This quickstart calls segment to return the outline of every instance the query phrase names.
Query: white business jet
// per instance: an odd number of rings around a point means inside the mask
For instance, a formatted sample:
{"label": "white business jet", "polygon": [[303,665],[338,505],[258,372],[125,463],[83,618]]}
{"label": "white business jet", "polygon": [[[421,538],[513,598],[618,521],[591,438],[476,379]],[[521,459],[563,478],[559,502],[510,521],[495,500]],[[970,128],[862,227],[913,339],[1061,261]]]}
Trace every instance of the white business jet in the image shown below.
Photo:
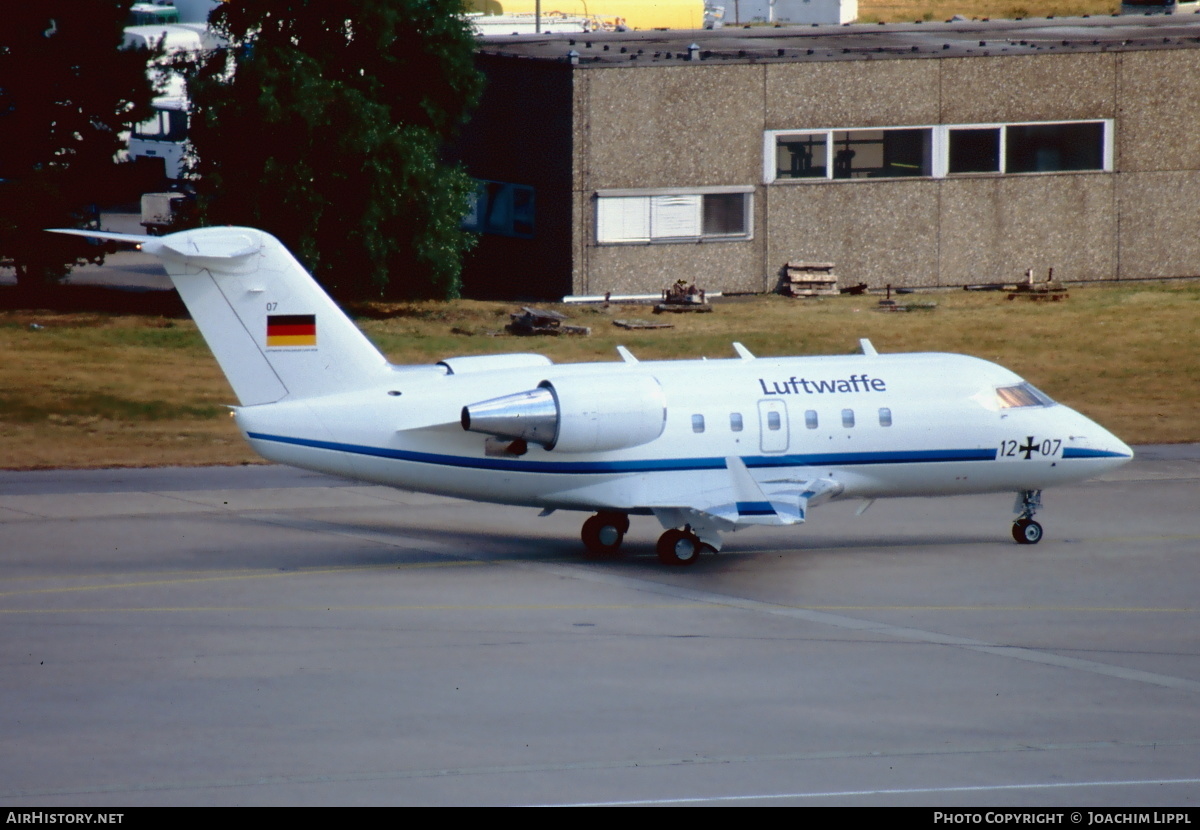
{"label": "white business jet", "polygon": [[880,354],[864,339],[860,355],[758,358],[735,342],[736,359],[640,361],[620,346],[621,362],[556,365],[540,354],[509,354],[448,358],[432,366],[392,366],[273,236],[250,228],[214,227],[154,237],[84,231],[63,232],[132,243],[160,258],[238,398],[235,421],[253,450],[271,461],[406,489],[497,503],[595,513],[581,527],[584,546],[593,557],[618,551],[634,514],[655,516],[665,530],[657,542],[658,557],[669,565],[692,564],[703,550],[719,550],[723,533],[751,525],[792,525],[806,521],[809,508],[827,500],[894,497],[1016,492],[1014,537],[1018,543],[1036,544],[1044,532],[1034,518],[1043,488],[1090,478],[1130,461],[1132,449],[1093,421],[1058,403],[998,364],[950,354]]}

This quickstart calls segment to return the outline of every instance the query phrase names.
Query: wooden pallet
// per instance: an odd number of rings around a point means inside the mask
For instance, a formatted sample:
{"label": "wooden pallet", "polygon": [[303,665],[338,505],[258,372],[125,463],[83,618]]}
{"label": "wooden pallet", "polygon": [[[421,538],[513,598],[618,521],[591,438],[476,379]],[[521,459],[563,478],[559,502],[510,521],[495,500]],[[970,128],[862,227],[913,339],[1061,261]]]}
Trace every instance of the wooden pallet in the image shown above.
{"label": "wooden pallet", "polygon": [[834,296],[839,294],[837,275],[833,274],[834,263],[822,262],[790,261],[784,266],[781,292],[787,296],[797,297]]}

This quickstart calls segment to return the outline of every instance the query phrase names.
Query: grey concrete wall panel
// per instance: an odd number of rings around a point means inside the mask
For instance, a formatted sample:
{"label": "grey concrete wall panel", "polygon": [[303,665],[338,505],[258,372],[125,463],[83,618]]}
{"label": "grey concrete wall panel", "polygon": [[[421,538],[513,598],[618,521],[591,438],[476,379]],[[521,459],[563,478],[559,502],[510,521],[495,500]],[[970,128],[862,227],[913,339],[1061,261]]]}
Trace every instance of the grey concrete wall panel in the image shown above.
{"label": "grey concrete wall panel", "polygon": [[585,295],[590,293],[588,289],[588,253],[590,249],[590,241],[594,233],[593,197],[576,188],[572,193],[570,213],[572,222],[570,234],[571,255],[570,272],[570,295]]}
{"label": "grey concrete wall panel", "polygon": [[771,64],[766,67],[766,129],[787,129],[937,124],[939,99],[939,61],[884,60],[844,62]]}
{"label": "grey concrete wall panel", "polygon": [[1176,170],[1193,171],[1200,169],[1200,80],[1200,52],[1192,49],[1123,54],[1121,58],[1120,76],[1121,106],[1118,140],[1118,169],[1125,171]]}
{"label": "grey concrete wall panel", "polygon": [[767,268],[774,289],[783,266],[788,260],[834,261],[841,285],[865,282],[876,288],[889,283],[895,286],[927,285],[937,277],[938,245],[937,209],[938,183],[932,180],[775,186],[769,190]]}
{"label": "grey concrete wall panel", "polygon": [[588,250],[588,273],[585,286],[580,292],[588,294],[619,293],[653,293],[668,287],[679,279],[694,280],[699,287],[709,291],[745,293],[763,291],[760,273],[761,257],[755,241],[737,242],[596,246]]}
{"label": "grey concrete wall panel", "polygon": [[590,154],[591,126],[589,116],[591,79],[601,74],[597,72],[577,72],[572,72],[571,131],[571,138],[573,146],[570,184],[573,191],[577,193],[587,188],[590,171]]}
{"label": "grey concrete wall panel", "polygon": [[941,184],[940,260],[937,284],[950,285],[1017,281],[1031,267],[1037,279],[1045,279],[1049,268],[1053,268],[1055,277],[1068,280],[1116,278],[1117,245],[1114,176],[1102,174],[1063,174],[947,180]]}
{"label": "grey concrete wall panel", "polygon": [[587,156],[576,160],[585,170],[584,189],[754,184],[761,179],[762,67],[707,65],[588,70],[588,93],[587,122],[575,125],[577,130],[588,130]]}
{"label": "grey concrete wall panel", "polygon": [[1119,179],[1119,196],[1122,216],[1120,226],[1120,278],[1200,276],[1200,236],[1196,232],[1196,209],[1200,202],[1200,171],[1122,174]]}
{"label": "grey concrete wall panel", "polygon": [[1116,109],[1116,55],[1100,53],[949,59],[937,62],[942,66],[941,92],[942,104],[940,124],[1070,120],[1114,117]]}

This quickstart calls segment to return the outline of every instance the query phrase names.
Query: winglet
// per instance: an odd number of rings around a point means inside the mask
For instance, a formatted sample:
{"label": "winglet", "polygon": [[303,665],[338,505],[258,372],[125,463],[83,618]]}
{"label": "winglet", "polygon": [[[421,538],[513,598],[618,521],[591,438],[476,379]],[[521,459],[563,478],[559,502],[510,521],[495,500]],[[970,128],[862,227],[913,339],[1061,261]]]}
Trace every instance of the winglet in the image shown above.
{"label": "winglet", "polygon": [[862,354],[869,357],[879,356],[877,351],[869,339],[865,338],[860,338],[859,343]]}

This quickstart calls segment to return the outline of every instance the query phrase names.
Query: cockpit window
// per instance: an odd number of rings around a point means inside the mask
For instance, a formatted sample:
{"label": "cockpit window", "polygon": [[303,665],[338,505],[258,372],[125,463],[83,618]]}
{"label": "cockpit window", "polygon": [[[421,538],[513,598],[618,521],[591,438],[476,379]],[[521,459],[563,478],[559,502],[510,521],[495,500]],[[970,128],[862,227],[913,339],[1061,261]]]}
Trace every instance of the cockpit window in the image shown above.
{"label": "cockpit window", "polygon": [[1054,401],[1029,383],[1022,383],[1017,385],[997,388],[996,393],[999,409],[1038,406],[1049,406],[1054,405]]}

